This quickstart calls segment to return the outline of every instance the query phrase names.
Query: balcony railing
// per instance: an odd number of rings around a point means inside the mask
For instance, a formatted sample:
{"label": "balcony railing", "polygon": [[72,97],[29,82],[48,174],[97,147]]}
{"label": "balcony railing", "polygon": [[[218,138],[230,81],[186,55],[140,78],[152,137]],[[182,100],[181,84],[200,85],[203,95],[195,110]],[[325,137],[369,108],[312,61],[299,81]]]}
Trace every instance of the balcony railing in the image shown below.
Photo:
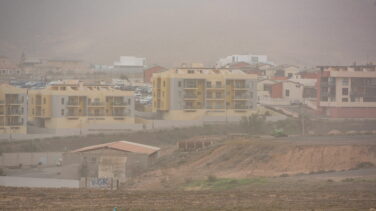
{"label": "balcony railing", "polygon": [[249,99],[250,97],[250,95],[236,95],[235,94],[234,99]]}
{"label": "balcony railing", "polygon": [[23,122],[7,122],[6,125],[9,126],[22,126],[23,124]]}
{"label": "balcony railing", "polygon": [[18,99],[10,99],[12,100],[7,99],[6,102],[6,104],[23,104],[23,101]]}
{"label": "balcony railing", "polygon": [[207,95],[207,99],[224,99],[225,96],[223,95]]}
{"label": "balcony railing", "polygon": [[225,87],[222,85],[211,85],[207,84],[206,87],[206,88],[213,89],[222,89]]}
{"label": "balcony railing", "polygon": [[127,106],[128,104],[126,102],[120,101],[114,101],[113,104],[115,106]]}
{"label": "balcony railing", "polygon": [[13,110],[11,111],[7,111],[7,115],[22,115],[23,114],[22,111],[17,110]]}
{"label": "balcony railing", "polygon": [[193,94],[185,94],[184,97],[186,99],[196,99],[197,97],[197,95]]}
{"label": "balcony railing", "polygon": [[225,109],[225,106],[223,105],[207,105],[207,109]]}
{"label": "balcony railing", "polygon": [[189,110],[202,109],[200,107],[196,106],[190,106],[186,105],[185,104],[184,109]]}
{"label": "balcony railing", "polygon": [[79,104],[79,102],[77,101],[68,101],[67,105],[70,106],[78,106]]}
{"label": "balcony railing", "polygon": [[239,89],[245,89],[249,88],[249,86],[245,84],[236,84],[235,83],[234,88]]}
{"label": "balcony railing", "polygon": [[88,116],[105,116],[105,113],[89,113]]}
{"label": "balcony railing", "polygon": [[198,88],[197,84],[186,84],[185,83],[184,88]]}
{"label": "balcony railing", "polygon": [[92,102],[87,105],[89,106],[102,106],[106,105],[102,102]]}

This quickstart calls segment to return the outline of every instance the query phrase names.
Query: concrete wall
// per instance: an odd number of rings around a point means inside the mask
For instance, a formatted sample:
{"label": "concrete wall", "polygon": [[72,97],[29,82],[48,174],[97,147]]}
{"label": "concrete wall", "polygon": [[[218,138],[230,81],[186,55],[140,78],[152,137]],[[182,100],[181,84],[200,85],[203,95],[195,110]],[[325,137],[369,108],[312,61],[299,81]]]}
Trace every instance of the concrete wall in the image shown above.
{"label": "concrete wall", "polygon": [[24,166],[36,165],[40,162],[44,165],[48,166],[52,166],[56,165],[58,161],[62,159],[62,153],[60,152],[39,152],[41,153],[33,152],[21,152],[19,153],[3,153],[0,157],[0,165],[5,167],[18,166],[20,163]]}
{"label": "concrete wall", "polygon": [[17,187],[30,187],[51,188],[78,188],[79,186],[79,181],[77,180],[57,179],[34,178],[22,177],[15,177],[4,176],[0,177],[0,186]]}

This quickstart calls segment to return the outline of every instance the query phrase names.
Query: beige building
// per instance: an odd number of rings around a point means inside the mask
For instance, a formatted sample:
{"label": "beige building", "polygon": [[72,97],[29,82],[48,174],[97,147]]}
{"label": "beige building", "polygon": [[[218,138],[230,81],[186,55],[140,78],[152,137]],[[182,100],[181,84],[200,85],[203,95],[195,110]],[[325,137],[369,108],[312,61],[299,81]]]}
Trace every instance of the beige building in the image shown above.
{"label": "beige building", "polygon": [[27,123],[27,93],[26,89],[19,88],[6,84],[0,84],[0,134],[9,134],[11,137],[11,134],[27,134],[27,129],[26,127]]}
{"label": "beige building", "polygon": [[81,129],[98,131],[115,130],[124,130],[128,126],[134,124],[134,103],[133,92],[117,90],[106,85],[92,84],[85,84],[81,81],[64,81],[60,83],[51,85],[44,89],[40,90],[29,90],[29,119],[37,127],[59,130],[70,129],[83,130]]}
{"label": "beige building", "polygon": [[257,96],[256,95],[256,75],[250,74],[246,74],[239,70],[222,69],[200,68],[181,68],[153,74],[153,102],[152,106],[154,111],[159,113],[167,120],[195,120],[204,119],[216,121],[231,120],[239,119],[243,116],[247,116],[256,111]]}

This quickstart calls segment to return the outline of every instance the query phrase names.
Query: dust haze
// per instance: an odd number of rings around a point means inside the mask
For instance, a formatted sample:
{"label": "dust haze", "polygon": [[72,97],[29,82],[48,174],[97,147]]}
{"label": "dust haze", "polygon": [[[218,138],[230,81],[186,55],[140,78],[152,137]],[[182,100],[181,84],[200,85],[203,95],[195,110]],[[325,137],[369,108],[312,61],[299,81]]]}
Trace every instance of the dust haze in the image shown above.
{"label": "dust haze", "polygon": [[78,58],[91,63],[111,63],[121,55],[145,56],[150,64],[159,64],[169,66],[176,66],[183,62],[202,62],[208,66],[213,66],[217,58],[233,54],[267,54],[274,62],[304,65],[347,65],[355,60],[359,63],[376,61],[376,3],[372,0],[317,0],[313,1],[301,0],[245,0],[223,1],[198,0],[186,1],[178,0],[144,1],[129,1],[117,0],[103,1],[97,0],[57,1],[37,0],[33,1],[19,0],[1,0],[0,5],[0,54],[8,56],[17,61],[23,52],[29,56],[64,58]]}

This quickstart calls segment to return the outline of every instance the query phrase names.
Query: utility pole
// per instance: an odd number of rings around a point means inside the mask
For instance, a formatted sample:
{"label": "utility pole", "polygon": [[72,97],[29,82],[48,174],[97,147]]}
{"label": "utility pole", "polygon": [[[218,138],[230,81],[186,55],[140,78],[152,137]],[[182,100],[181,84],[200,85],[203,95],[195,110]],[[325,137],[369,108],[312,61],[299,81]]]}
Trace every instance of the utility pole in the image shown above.
{"label": "utility pole", "polygon": [[306,135],[305,134],[305,127],[304,118],[302,106],[303,103],[298,104],[300,105],[300,112],[301,124],[302,136]]}

